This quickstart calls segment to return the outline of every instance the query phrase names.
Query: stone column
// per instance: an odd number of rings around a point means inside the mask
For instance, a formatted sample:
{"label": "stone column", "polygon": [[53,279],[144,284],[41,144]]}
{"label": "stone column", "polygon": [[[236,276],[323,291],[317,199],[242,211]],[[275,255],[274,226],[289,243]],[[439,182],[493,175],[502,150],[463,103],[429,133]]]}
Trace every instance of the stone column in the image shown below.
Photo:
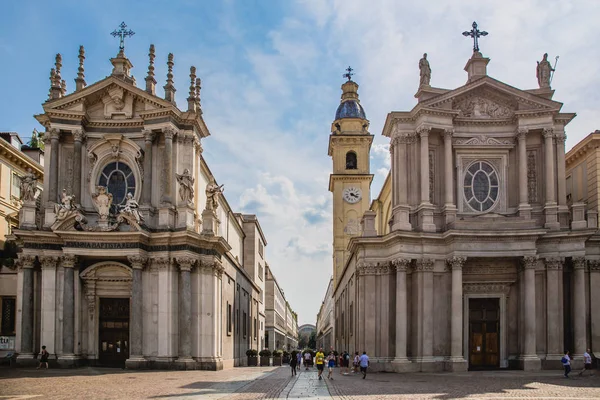
{"label": "stone column", "polygon": [[421,362],[433,362],[433,297],[433,276],[434,260],[430,259],[419,259],[415,265],[415,271],[420,274],[422,274],[421,287],[419,289],[421,292],[420,298],[421,296],[422,307],[419,312],[421,314],[419,318],[422,320],[421,328],[422,345],[421,350]]}
{"label": "stone column", "polygon": [[[219,324],[221,323],[220,298],[219,296],[223,269],[221,262],[212,260],[214,261],[202,261],[198,266],[200,274],[199,301],[199,319],[200,333],[198,339],[198,345],[200,356],[197,360],[201,363],[200,368],[213,370],[222,369],[222,359],[219,354],[219,343],[221,339],[219,335]],[[275,334],[272,330],[269,335],[271,341],[271,335],[275,341]]]}
{"label": "stone column", "polygon": [[586,315],[585,292],[585,271],[586,261],[584,257],[573,257],[573,269],[574,285],[573,292],[574,332],[574,350],[573,355],[577,358],[581,359],[586,349]]}
{"label": "stone column", "polygon": [[[560,360],[562,357],[563,338],[562,334],[563,326],[563,322],[561,310],[563,306],[562,295],[562,275],[563,261],[559,258],[545,258],[546,272],[546,292],[547,314],[546,323],[547,321],[547,353],[546,360]],[[559,366],[557,363],[555,366]]]}
{"label": "stone column", "polygon": [[164,191],[162,195],[162,203],[168,204],[172,204],[172,190],[173,170],[173,138],[175,134],[174,130],[170,128],[164,128],[163,132],[165,139],[165,145],[163,161],[163,165],[165,177],[164,186]]}
{"label": "stone column", "polygon": [[18,267],[22,274],[21,316],[20,333],[20,349],[19,354],[27,355],[26,358],[30,358],[33,352],[34,322],[34,296],[33,291],[34,287],[33,272],[35,256],[29,255],[25,255],[21,253],[18,260]]}
{"label": "stone column", "polygon": [[191,290],[191,270],[196,262],[194,258],[184,257],[176,260],[179,265],[180,275],[179,306],[179,345],[178,362],[189,363],[194,363],[192,355],[191,329],[192,331],[191,316],[192,295]]}
{"label": "stone column", "polygon": [[54,203],[58,203],[58,177],[59,169],[58,158],[60,130],[53,128],[46,133],[50,138],[50,154],[49,183],[49,188],[48,201]]}
{"label": "stone column", "polygon": [[152,153],[153,143],[155,135],[152,131],[148,130],[144,130],[143,132],[145,143],[144,154],[144,180],[142,194],[142,205],[151,205],[152,183]]}
{"label": "stone column", "polygon": [[130,355],[128,360],[126,360],[126,366],[139,368],[145,361],[143,354],[143,296],[142,273],[144,268],[148,261],[147,257],[139,256],[128,256],[128,260],[133,270],[132,278],[131,295],[130,341]]}
{"label": "stone column", "polygon": [[77,260],[75,256],[71,255],[66,255],[61,258],[61,265],[64,269],[63,300],[63,309],[62,350],[63,355],[72,357],[74,354],[74,337],[75,333],[74,324],[74,270]]}
{"label": "stone column", "polygon": [[461,370],[466,371],[467,366],[463,351],[463,286],[462,269],[467,258],[462,257],[453,257],[446,262],[451,269],[452,277],[451,302],[451,356],[452,368],[454,371]]}
{"label": "stone column", "polygon": [[56,270],[58,257],[52,256],[39,256],[42,269],[41,290],[41,319],[40,323],[41,327],[41,337],[40,335],[41,344],[47,346],[47,351],[51,354],[55,354],[56,317]]}
{"label": "stone column", "polygon": [[546,192],[546,204],[551,205],[556,204],[555,191],[555,185],[554,187],[556,181],[555,176],[554,155],[553,140],[553,130],[550,128],[545,128],[543,132],[545,151],[545,170]]}
{"label": "stone column", "polygon": [[75,197],[75,201],[78,203],[81,203],[81,187],[82,165],[82,143],[85,138],[85,131],[82,129],[78,129],[73,132],[74,145],[73,162],[73,193]]}
{"label": "stone column", "polygon": [[169,258],[164,257],[153,259],[153,261],[158,267],[158,353],[156,361],[160,364],[169,365],[170,362],[174,361],[177,351],[175,347],[174,339],[177,335],[176,326],[177,304],[174,296],[177,292],[177,288],[174,280],[176,276],[173,272],[173,261]]}
{"label": "stone column", "polygon": [[423,127],[418,130],[421,142],[420,143],[420,172],[421,204],[430,204],[429,197],[429,145],[428,136],[431,129],[427,127]]}
{"label": "stone column", "polygon": [[518,149],[518,153],[519,199],[519,214],[528,218],[531,213],[528,196],[527,165],[527,138],[528,130],[521,128],[517,130]]}
{"label": "stone column", "polygon": [[445,206],[454,206],[453,191],[453,166],[452,162],[453,158],[452,147],[452,137],[454,133],[452,129],[446,129],[444,132],[444,166],[445,182],[444,186],[445,192]]}
{"label": "stone column", "polygon": [[565,146],[566,136],[564,133],[560,133],[555,136],[556,140],[557,168],[558,192],[558,202],[559,206],[567,206],[566,191],[566,174],[565,151]]}
{"label": "stone column", "polygon": [[[590,320],[591,332],[591,341],[590,345],[592,349],[600,348],[600,290],[590,290],[590,308],[591,306],[590,314],[591,322]],[[590,288],[600,288],[600,260],[589,260],[589,266]]]}
{"label": "stone column", "polygon": [[392,209],[393,219],[392,230],[413,230],[409,220],[409,216],[410,208],[408,204],[408,185],[407,146],[410,141],[415,139],[413,134],[399,133],[394,133],[390,149],[393,149],[392,160],[392,170],[393,200]]}
{"label": "stone column", "polygon": [[525,256],[522,261],[524,285],[524,295],[523,302],[524,316],[523,321],[524,325],[522,343],[523,341],[523,353],[521,356],[524,370],[539,370],[541,366],[540,360],[536,352],[536,310],[535,303],[536,299],[535,290],[535,271],[537,260],[537,256]]}
{"label": "stone column", "polygon": [[[396,332],[396,338],[395,347],[396,351],[394,363],[408,363],[407,354],[407,327],[408,323],[407,312],[407,283],[406,272],[411,260],[409,259],[395,259],[392,263],[396,270],[396,320],[395,324]],[[399,372],[403,369],[401,369],[396,372]],[[398,369],[397,365],[395,369]]]}

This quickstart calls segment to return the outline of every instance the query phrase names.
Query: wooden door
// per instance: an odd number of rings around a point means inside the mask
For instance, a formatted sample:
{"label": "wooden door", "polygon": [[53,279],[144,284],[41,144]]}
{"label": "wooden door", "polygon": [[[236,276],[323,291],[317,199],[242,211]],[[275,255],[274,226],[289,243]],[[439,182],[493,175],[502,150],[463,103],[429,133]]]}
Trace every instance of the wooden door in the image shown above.
{"label": "wooden door", "polygon": [[127,298],[100,298],[99,335],[99,363],[104,366],[119,367],[124,367],[125,361],[129,356],[129,310],[130,300]]}
{"label": "wooden door", "polygon": [[499,368],[499,333],[500,328],[499,323],[499,298],[483,298],[481,299],[470,299],[469,306],[469,369]]}

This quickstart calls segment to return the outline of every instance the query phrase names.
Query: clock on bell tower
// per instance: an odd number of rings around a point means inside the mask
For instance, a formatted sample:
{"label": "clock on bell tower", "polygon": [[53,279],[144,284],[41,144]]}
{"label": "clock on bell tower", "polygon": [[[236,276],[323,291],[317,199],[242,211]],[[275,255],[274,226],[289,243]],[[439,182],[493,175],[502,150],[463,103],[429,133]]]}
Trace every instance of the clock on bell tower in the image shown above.
{"label": "clock on bell tower", "polygon": [[336,112],[335,119],[331,127],[328,152],[333,161],[333,168],[329,183],[329,189],[333,194],[333,266],[334,288],[338,284],[340,276],[347,260],[347,247],[350,239],[361,234],[360,221],[365,211],[369,210],[370,200],[370,187],[373,177],[370,173],[370,150],[373,139],[373,135],[368,132],[369,122],[361,105],[357,91],[359,85],[351,80],[352,70],[350,66],[344,76],[348,79],[342,86],[341,102]]}

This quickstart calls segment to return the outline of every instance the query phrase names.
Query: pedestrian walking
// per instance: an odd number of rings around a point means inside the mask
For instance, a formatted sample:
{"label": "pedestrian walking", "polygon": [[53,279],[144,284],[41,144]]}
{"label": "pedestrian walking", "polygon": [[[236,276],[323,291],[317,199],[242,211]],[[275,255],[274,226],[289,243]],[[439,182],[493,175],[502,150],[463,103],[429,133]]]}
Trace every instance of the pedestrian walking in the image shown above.
{"label": "pedestrian walking", "polygon": [[310,352],[310,351],[307,350],[304,354],[304,360],[305,370],[308,370],[309,366],[311,363],[312,356]]}
{"label": "pedestrian walking", "polygon": [[291,357],[290,362],[290,364],[289,364],[291,368],[292,376],[296,376],[297,374],[296,375],[297,359],[298,361],[297,357]]}
{"label": "pedestrian walking", "polygon": [[330,352],[327,358],[328,368],[328,379],[333,380],[333,378],[332,376],[335,365],[335,360],[336,358],[332,350]]}
{"label": "pedestrian walking", "polygon": [[298,351],[296,355],[297,361],[297,369],[300,370],[302,359],[302,355],[300,351]]}
{"label": "pedestrian walking", "polygon": [[561,360],[562,363],[564,368],[564,374],[565,378],[569,378],[568,374],[571,372],[571,359],[569,355],[569,351],[567,350]]}
{"label": "pedestrian walking", "polygon": [[353,362],[353,373],[355,373],[359,371],[359,364],[360,360],[359,353],[357,352],[355,352],[355,354]]}
{"label": "pedestrian walking", "polygon": [[42,346],[42,349],[40,353],[40,359],[39,366],[36,368],[39,369],[43,366],[41,365],[45,365],[45,369],[48,369],[48,362],[49,354],[47,350],[46,351],[46,346]]}
{"label": "pedestrian walking", "polygon": [[367,352],[363,352],[359,359],[360,369],[363,374],[363,379],[365,379],[367,374],[367,369],[369,365],[369,358],[366,353]]}
{"label": "pedestrian walking", "polygon": [[322,379],[322,375],[324,368],[325,354],[324,356],[323,350],[321,347],[317,353],[316,353],[315,357],[315,361],[318,371],[318,379],[320,380]]}
{"label": "pedestrian walking", "polygon": [[350,355],[347,351],[344,351],[343,356],[343,373],[344,375],[348,375],[349,373]]}
{"label": "pedestrian walking", "polygon": [[583,376],[583,373],[587,370],[589,370],[590,374],[590,376],[593,375],[592,368],[592,359],[590,354],[590,350],[589,347],[583,355],[584,361],[584,368],[579,372],[578,376]]}

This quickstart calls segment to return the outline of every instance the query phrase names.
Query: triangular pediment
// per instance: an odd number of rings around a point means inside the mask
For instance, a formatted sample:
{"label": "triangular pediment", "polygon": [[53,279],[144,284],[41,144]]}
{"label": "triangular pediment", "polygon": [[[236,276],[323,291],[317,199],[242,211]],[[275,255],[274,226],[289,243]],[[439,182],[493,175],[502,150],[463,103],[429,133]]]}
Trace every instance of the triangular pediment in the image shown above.
{"label": "triangular pediment", "polygon": [[456,111],[458,118],[481,119],[512,119],[516,114],[532,112],[551,113],[559,112],[563,104],[513,87],[489,77],[485,77],[478,80],[423,102],[420,106],[432,109],[442,109]]}

